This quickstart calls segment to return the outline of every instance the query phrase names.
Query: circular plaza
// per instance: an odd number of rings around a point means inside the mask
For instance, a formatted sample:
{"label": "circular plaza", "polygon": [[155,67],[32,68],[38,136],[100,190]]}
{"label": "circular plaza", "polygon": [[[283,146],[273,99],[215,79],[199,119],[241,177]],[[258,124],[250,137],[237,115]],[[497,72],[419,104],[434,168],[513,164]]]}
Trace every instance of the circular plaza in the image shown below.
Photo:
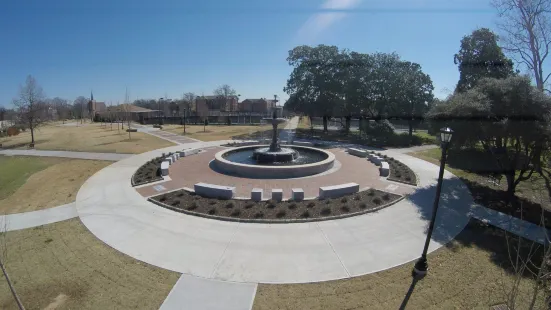
{"label": "circular plaza", "polygon": [[[352,155],[350,149],[336,145],[324,147],[324,151],[334,155],[334,164],[323,172],[303,177],[277,178],[249,178],[222,172],[211,165],[217,153],[228,150],[227,141],[190,143],[143,153],[117,162],[103,169],[87,180],[78,193],[76,200],[76,207],[81,220],[90,231],[108,245],[132,257],[159,267],[204,278],[241,282],[268,283],[298,283],[322,281],[353,277],[386,269],[417,259],[424,244],[438,172],[438,166],[395,151],[374,150],[381,156],[405,166],[413,171],[415,184],[393,181],[390,176],[381,176],[381,167],[364,157]],[[433,251],[448,242],[464,228],[469,219],[466,211],[474,202],[464,183],[446,171],[444,188],[429,251]],[[174,156],[167,175],[152,182],[134,186],[132,181],[138,170],[147,173],[144,165],[177,153],[185,156]],[[360,202],[375,198],[367,196],[370,191],[385,192],[390,197],[400,197],[390,203],[380,202],[381,208],[372,208],[359,212]],[[232,196],[223,198],[205,197],[196,193],[197,183],[232,189]],[[191,200],[178,199],[183,211],[160,202],[161,197],[180,192],[188,193]],[[302,213],[294,212],[291,206],[309,205],[313,202],[319,213],[312,212],[312,220],[299,219]],[[325,194],[323,188],[342,188],[342,184],[355,184],[357,189],[337,197]],[[212,216],[199,216],[191,209],[194,202],[198,209],[203,204],[219,207]],[[250,215],[243,220],[246,205],[266,209],[263,220]],[[295,198],[298,188],[304,193],[300,202]],[[253,199],[254,190],[261,190],[261,198]],[[314,216],[329,208],[329,213],[319,218]],[[294,220],[287,219],[293,214]]]}

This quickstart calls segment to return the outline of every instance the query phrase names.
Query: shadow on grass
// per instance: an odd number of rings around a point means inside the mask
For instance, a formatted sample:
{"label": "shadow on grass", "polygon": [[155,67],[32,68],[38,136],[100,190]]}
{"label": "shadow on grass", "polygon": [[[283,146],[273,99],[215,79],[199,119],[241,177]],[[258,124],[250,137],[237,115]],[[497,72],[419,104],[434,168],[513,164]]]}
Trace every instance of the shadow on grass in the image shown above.
{"label": "shadow on grass", "polygon": [[[494,226],[487,225],[476,219],[470,219],[469,213],[475,204],[462,180],[457,178],[444,180],[436,219],[431,241],[443,244],[453,252],[459,246],[477,247],[492,254],[490,258],[492,262],[508,273],[514,272],[511,261],[518,255],[524,259],[530,257],[537,267],[543,256],[543,246],[526,239],[521,238],[519,244],[519,237]],[[436,184],[425,188],[421,188],[407,198],[411,202],[417,207],[420,217],[427,221],[426,230],[432,215],[432,210],[436,189]],[[528,277],[533,274],[527,269],[524,276]]]}

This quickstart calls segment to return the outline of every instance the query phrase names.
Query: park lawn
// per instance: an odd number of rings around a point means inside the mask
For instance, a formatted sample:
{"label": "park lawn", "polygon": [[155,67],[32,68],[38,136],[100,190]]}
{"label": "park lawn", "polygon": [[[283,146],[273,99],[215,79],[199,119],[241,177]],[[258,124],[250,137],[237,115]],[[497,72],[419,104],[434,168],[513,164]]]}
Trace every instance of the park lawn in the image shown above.
{"label": "park lawn", "polygon": [[[493,305],[504,303],[506,299],[504,291],[510,287],[514,278],[509,271],[510,264],[504,231],[482,225],[474,219],[455,239],[447,245],[428,255],[429,271],[425,278],[417,282],[405,309],[488,309]],[[399,309],[412,283],[411,273],[414,261],[394,268],[372,274],[341,280],[303,284],[259,284],[253,306],[253,310],[290,309]],[[525,309],[534,281],[524,276],[520,282],[517,309]],[[543,306],[543,295],[538,295],[538,306]]]}
{"label": "park lawn", "polygon": [[[117,124],[113,124],[112,131],[110,124],[103,126],[99,123],[87,123],[87,124],[76,126],[63,126],[50,124],[40,127],[35,130],[35,149],[40,150],[56,150],[71,151],[94,152],[138,154],[160,148],[172,146],[175,145],[170,142],[145,133],[133,132],[130,140],[128,133],[121,129],[120,132],[117,128]],[[16,136],[0,138],[0,142],[3,149],[26,149],[31,141],[31,135],[29,129]]]}
{"label": "park lawn", "polygon": [[[482,150],[477,148],[473,151],[464,151],[455,156],[452,150],[447,161],[446,169],[461,179],[467,186],[476,202],[481,204],[487,207],[528,221],[538,225],[542,225],[542,213],[544,225],[549,229],[551,228],[551,199],[543,177],[537,173],[533,174],[530,180],[519,183],[516,189],[516,198],[513,202],[512,208],[507,205],[505,192],[507,187],[507,183],[504,176],[497,185],[491,182],[487,173],[487,169],[492,166],[491,158],[486,157],[486,153]],[[411,153],[409,155],[428,161],[436,165],[440,164],[441,148],[435,148],[427,150]]]}
{"label": "park lawn", "polygon": [[80,187],[93,174],[112,163],[113,162],[87,160],[40,157],[14,157],[0,156],[0,165],[2,173],[0,173],[0,214],[9,214],[33,211],[57,206],[73,202]]}
{"label": "park lawn", "polygon": [[[185,136],[199,140],[205,141],[229,140],[243,136],[254,135],[255,133],[270,130],[271,126],[267,125],[233,125],[229,126],[225,125],[208,125],[205,127],[202,125],[186,125],[186,132]],[[163,125],[163,130],[183,136],[184,126],[178,125]]]}
{"label": "park lawn", "polygon": [[[181,274],[153,266],[134,259],[108,246],[91,234],[78,218],[33,228],[6,233],[7,255],[6,267],[15,287],[26,309],[158,309]],[[0,282],[0,309],[17,309],[5,280]]]}

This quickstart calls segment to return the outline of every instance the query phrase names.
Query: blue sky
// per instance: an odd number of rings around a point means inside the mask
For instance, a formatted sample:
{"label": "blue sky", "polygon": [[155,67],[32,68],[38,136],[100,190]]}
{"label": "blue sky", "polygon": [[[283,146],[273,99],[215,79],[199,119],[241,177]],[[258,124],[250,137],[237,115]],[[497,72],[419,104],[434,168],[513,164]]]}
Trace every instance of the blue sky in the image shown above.
{"label": "blue sky", "polygon": [[480,26],[495,29],[496,13],[486,0],[274,0],[174,1],[106,0],[88,1],[60,0],[2,0],[0,12],[0,105],[8,106],[29,73],[33,75],[49,97],[57,96],[71,100],[80,95],[88,97],[92,88],[96,100],[116,103],[124,100],[126,86],[132,100],[139,98],[181,98],[182,93],[190,91],[207,95],[218,85],[230,83],[241,95],[241,99],[279,96],[285,100],[288,96],[282,90],[292,69],[285,61],[289,50],[298,45],[330,44],[360,52],[396,52],[405,60],[419,63],[432,78],[437,96],[444,97],[454,88],[458,78],[457,68],[453,63],[453,55],[458,51],[461,38]]}

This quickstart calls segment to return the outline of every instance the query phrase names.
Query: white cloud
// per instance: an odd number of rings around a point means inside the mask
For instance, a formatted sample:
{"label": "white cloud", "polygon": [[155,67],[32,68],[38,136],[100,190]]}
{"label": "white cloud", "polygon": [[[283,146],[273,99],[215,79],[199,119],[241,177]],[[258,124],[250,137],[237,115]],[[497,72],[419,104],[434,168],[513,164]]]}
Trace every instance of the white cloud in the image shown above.
{"label": "white cloud", "polygon": [[306,21],[298,31],[297,36],[299,40],[309,40],[314,38],[339,20],[345,17],[347,14],[346,10],[349,10],[357,6],[362,0],[326,0],[321,7],[321,12],[315,14]]}

